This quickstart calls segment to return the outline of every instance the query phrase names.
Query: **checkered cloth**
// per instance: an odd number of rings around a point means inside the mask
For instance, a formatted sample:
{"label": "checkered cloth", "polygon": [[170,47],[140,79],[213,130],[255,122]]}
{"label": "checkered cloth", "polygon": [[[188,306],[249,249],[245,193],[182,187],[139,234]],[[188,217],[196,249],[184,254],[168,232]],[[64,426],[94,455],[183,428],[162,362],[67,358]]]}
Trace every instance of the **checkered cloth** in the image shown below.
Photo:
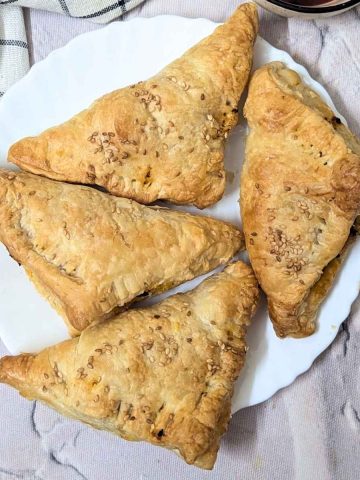
{"label": "checkered cloth", "polygon": [[23,16],[21,7],[26,7],[42,9],[64,14],[72,17],[88,19],[97,23],[106,23],[123,14],[142,3],[145,0],[29,0],[0,0],[0,97],[15,82],[23,76],[28,71],[29,67],[28,47]]}

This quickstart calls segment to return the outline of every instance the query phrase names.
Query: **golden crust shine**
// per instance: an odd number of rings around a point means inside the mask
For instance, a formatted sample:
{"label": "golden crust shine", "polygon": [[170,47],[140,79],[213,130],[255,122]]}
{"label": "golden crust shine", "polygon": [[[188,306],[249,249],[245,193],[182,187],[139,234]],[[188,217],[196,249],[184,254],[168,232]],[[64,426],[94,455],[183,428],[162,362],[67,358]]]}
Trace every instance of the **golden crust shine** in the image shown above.
{"label": "golden crust shine", "polygon": [[30,278],[39,290],[67,321],[71,333],[76,334],[92,322],[103,320],[116,313],[116,309],[132,301],[138,296],[160,293],[215,268],[231,259],[243,245],[243,234],[232,225],[210,218],[157,207],[146,207],[131,200],[114,197],[91,188],[57,182],[26,173],[18,173],[0,170],[0,240],[7,248],[12,257],[24,266]]}
{"label": "golden crust shine", "polygon": [[25,170],[55,179],[85,184],[95,184],[103,187],[115,195],[134,199],[141,203],[151,203],[158,199],[166,199],[179,204],[193,204],[200,208],[213,204],[222,197],[225,185],[225,174],[223,162],[226,138],[238,120],[237,107],[241,94],[247,82],[252,63],[253,47],[259,25],[255,4],[246,4],[239,7],[231,18],[213,33],[149,80],[110,93],[97,100],[90,107],[63,124],[47,130],[37,137],[24,138],[10,148],[8,159]]}
{"label": "golden crust shine", "polygon": [[65,415],[82,421],[97,428],[107,430],[129,440],[142,440],[171,449],[180,454],[186,462],[207,469],[212,468],[216,458],[220,438],[226,430],[229,419],[233,385],[244,363],[246,348],[244,337],[257,303],[258,293],[257,283],[251,268],[240,261],[229,266],[220,274],[210,277],[191,292],[175,295],[150,308],[130,310],[111,320],[88,328],[78,337],[46,349],[36,355],[26,354],[14,357],[5,357],[0,360],[0,381],[15,387],[27,398],[41,400]]}
{"label": "golden crust shine", "polygon": [[[359,210],[360,200],[360,145],[358,141],[314,91],[304,85],[298,75],[279,61],[265,65],[256,71],[250,83],[249,92],[244,111],[250,127],[246,145],[246,156],[241,179],[241,209],[246,243],[253,268],[261,286],[267,294],[270,314],[276,333],[280,336],[304,337],[314,332],[316,314],[321,301],[331,286],[335,270],[339,269],[339,261],[330,265],[323,283],[318,284],[326,268],[343,248]],[[316,284],[316,308],[307,309],[308,297]]]}

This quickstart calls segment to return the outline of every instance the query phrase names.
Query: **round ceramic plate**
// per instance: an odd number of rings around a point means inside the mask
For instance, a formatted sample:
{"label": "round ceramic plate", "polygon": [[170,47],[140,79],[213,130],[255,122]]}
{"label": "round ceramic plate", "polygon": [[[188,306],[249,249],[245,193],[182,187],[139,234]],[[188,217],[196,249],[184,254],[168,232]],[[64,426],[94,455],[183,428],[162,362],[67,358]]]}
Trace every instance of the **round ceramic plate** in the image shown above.
{"label": "round ceramic plate", "polygon": [[[0,166],[11,168],[6,162],[7,151],[11,144],[24,136],[35,135],[48,127],[63,121],[87,106],[100,95],[151,76],[199,40],[213,31],[217,24],[201,19],[188,19],[172,16],[162,16],[149,19],[138,19],[127,22],[116,22],[100,30],[77,37],[63,48],[54,52],[32,68],[28,75],[8,91],[0,102]],[[289,339],[281,340],[275,336],[263,300],[248,336],[249,350],[246,366],[237,383],[233,400],[233,411],[264,401],[281,388],[289,384],[300,374],[309,368],[312,362],[333,340],[342,321],[347,317],[352,303],[357,296],[360,277],[359,263],[360,247],[359,241],[352,250],[330,294],[321,309],[316,333],[311,337],[300,340]],[[11,353],[34,351],[67,338],[67,332],[61,319],[37,293],[22,269],[8,255],[5,248],[0,246],[0,336]],[[202,212],[241,225],[238,205],[239,191],[239,177],[244,154],[245,122],[242,118],[239,125],[230,136],[226,152],[227,187],[224,197],[217,205]],[[254,69],[272,60],[281,60],[294,69],[333,107],[331,100],[325,90],[311,78],[305,69],[294,62],[288,54],[273,47],[260,37],[255,46]],[[201,278],[178,287],[175,291],[183,291],[195,287]],[[192,207],[184,210],[200,212]],[[159,301],[159,296],[151,301]]]}

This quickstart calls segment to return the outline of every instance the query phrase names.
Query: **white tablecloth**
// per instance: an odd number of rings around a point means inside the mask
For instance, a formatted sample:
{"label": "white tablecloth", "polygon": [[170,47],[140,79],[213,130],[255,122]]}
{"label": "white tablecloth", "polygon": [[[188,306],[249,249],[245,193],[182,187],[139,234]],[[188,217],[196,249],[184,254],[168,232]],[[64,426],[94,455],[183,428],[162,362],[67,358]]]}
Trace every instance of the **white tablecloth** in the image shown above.
{"label": "white tablecloth", "polygon": [[[359,389],[360,303],[359,299],[353,307],[351,316],[340,330],[336,340],[329,349],[322,354],[309,371],[297,379],[294,384],[280,392],[263,404],[242,410],[233,417],[228,434],[224,437],[215,468],[212,472],[205,472],[186,465],[172,453],[141,443],[130,443],[64,418],[39,403],[32,403],[20,398],[16,391],[1,385],[0,434],[0,480],[14,479],[75,480],[186,480],[357,480],[360,476],[360,393]],[[261,11],[261,35],[277,47],[288,51],[300,63],[304,64],[313,76],[327,88],[340,112],[346,117],[352,129],[360,135],[360,8],[338,17],[308,22],[294,19],[289,20]],[[26,11],[26,22],[31,52],[31,61],[36,62],[80,33],[102,27],[83,20],[76,20],[60,15],[37,11]],[[235,0],[147,0],[144,4],[128,14],[125,20],[138,15],[149,16],[167,13],[223,21],[240,2]],[[3,346],[0,353],[6,353]]]}

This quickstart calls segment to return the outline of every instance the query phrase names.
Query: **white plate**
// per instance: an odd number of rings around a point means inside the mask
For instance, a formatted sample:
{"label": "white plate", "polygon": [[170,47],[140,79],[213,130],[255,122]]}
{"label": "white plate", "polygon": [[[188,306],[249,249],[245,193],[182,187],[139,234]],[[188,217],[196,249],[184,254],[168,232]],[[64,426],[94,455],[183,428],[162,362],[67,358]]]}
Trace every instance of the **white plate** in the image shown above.
{"label": "white plate", "polygon": [[[52,53],[43,61],[35,65],[28,75],[7,92],[0,102],[0,166],[6,166],[6,156],[9,146],[15,141],[25,136],[37,134],[46,128],[63,121],[87,106],[98,96],[115,89],[149,77],[202,38],[212,32],[216,25],[205,19],[188,19],[172,16],[162,16],[154,18],[113,23],[103,29],[77,37],[65,47]],[[281,340],[275,336],[263,301],[248,337],[250,348],[245,369],[237,383],[233,403],[233,411],[264,401],[281,388],[288,385],[300,374],[309,368],[313,361],[333,340],[341,323],[348,316],[351,305],[358,293],[360,277],[359,261],[360,253],[360,242],[356,243],[335,284],[321,310],[316,333],[311,337],[300,340],[287,339]],[[62,321],[46,302],[39,296],[21,268],[10,258],[2,245],[0,251],[0,336],[10,352],[34,351],[68,337]],[[238,204],[239,190],[239,175],[243,155],[246,126],[243,119],[230,137],[226,155],[226,169],[230,172],[225,197],[216,205],[203,213],[240,224]],[[254,65],[255,69],[268,61],[281,60],[301,74],[308,84],[318,91],[334,109],[333,103],[324,89],[312,79],[304,68],[294,62],[288,54],[273,47],[260,37],[256,44]],[[199,283],[199,279],[179,287],[177,291],[192,288]]]}

